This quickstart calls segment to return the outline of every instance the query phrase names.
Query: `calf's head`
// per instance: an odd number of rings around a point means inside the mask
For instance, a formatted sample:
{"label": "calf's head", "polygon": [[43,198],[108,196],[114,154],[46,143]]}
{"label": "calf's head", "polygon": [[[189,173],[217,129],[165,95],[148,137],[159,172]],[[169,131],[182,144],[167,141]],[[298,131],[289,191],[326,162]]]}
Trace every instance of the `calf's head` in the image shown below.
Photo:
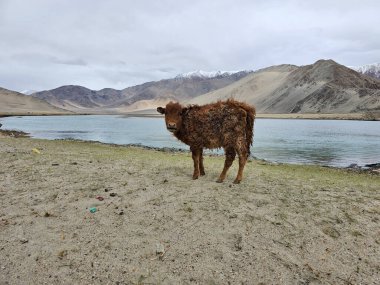
{"label": "calf's head", "polygon": [[165,121],[167,129],[171,132],[174,132],[180,129],[182,125],[182,116],[185,109],[178,103],[173,102],[169,102],[166,106],[165,108],[161,107],[158,107],[157,110],[160,113],[165,115]]}

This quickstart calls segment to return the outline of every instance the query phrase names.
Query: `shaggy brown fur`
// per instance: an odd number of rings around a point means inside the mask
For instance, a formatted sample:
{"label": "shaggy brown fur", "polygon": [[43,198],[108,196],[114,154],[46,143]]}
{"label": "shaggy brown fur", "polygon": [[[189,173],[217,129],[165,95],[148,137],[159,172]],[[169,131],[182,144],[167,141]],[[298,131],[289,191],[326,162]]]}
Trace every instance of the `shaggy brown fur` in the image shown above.
{"label": "shaggy brown fur", "polygon": [[228,100],[202,106],[195,105],[184,107],[177,103],[171,102],[167,104],[165,108],[160,107],[156,108],[158,112],[165,115],[166,128],[173,133],[175,137],[190,146],[194,163],[194,168],[193,179],[197,179],[201,175],[205,175],[203,163],[203,149],[224,148],[225,152],[226,158],[223,170],[217,182],[223,182],[227,172],[237,153],[239,158],[239,168],[237,176],[234,183],[241,183],[243,170],[250,152],[250,148],[253,138],[253,130],[255,115],[255,108],[244,103],[230,99]]}

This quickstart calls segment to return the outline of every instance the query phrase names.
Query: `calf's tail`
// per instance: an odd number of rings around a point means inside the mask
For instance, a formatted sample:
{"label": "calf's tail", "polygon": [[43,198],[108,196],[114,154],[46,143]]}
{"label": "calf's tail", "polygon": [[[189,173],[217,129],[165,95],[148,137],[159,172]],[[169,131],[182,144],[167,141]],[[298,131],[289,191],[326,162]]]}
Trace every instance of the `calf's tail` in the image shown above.
{"label": "calf's tail", "polygon": [[252,145],[253,141],[253,134],[254,122],[256,114],[256,111],[254,107],[251,107],[250,110],[245,110],[247,111],[247,115],[246,122],[247,120],[246,129],[246,137],[247,145],[248,157],[250,154],[250,146]]}

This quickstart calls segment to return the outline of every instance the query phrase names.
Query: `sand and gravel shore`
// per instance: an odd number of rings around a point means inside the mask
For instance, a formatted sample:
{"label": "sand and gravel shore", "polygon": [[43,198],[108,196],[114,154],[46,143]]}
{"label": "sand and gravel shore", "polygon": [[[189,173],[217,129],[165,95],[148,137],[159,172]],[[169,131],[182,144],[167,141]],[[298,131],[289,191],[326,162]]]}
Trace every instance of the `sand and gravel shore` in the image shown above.
{"label": "sand and gravel shore", "polygon": [[191,156],[186,153],[177,153],[75,141],[50,141],[0,135],[0,284],[378,284],[380,277],[380,176],[375,174],[311,166],[275,165],[253,160],[247,164],[244,181],[239,185],[231,184],[236,172],[236,162],[230,171],[226,182],[222,184],[215,183],[223,164],[223,157],[205,157],[206,176],[195,181],[191,180],[192,168]]}

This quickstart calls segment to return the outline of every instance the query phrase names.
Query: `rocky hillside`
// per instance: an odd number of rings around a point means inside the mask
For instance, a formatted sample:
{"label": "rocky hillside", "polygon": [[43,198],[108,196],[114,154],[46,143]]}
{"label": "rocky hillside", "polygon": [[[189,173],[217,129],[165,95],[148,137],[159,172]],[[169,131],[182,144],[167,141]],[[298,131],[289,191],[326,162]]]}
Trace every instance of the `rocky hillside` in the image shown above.
{"label": "rocky hillside", "polygon": [[360,113],[368,111],[380,111],[380,81],[370,77],[361,74],[351,69],[337,63],[332,60],[319,60],[313,64],[299,67],[291,65],[284,65],[271,67],[257,71],[238,81],[224,88],[200,96],[189,101],[189,103],[201,104],[231,97],[256,105],[258,113],[351,113],[355,112]]}
{"label": "rocky hillside", "polygon": [[164,103],[174,99],[181,101],[189,100],[200,95],[229,85],[239,80],[249,74],[248,70],[230,74],[222,73],[211,76],[179,76],[175,78],[153,82],[149,82],[139,85],[119,90],[108,88],[97,91],[91,90],[81,86],[64,86],[51,90],[33,93],[32,96],[45,100],[55,106],[69,110],[75,111],[92,110],[101,112],[105,110],[109,112],[116,111],[120,112],[138,110],[142,108],[153,108],[157,102]]}
{"label": "rocky hillside", "polygon": [[97,91],[91,90],[87,88],[80,86],[71,85],[67,85],[55,89],[33,93],[32,96],[46,101],[55,106],[65,109],[74,111],[78,111],[87,109],[98,108],[104,107],[116,101],[124,98],[120,90],[108,88]]}
{"label": "rocky hillside", "polygon": [[40,99],[29,96],[13,91],[5,89],[0,87],[0,115],[26,115],[59,114],[65,114],[70,113],[64,110],[58,108]]}

